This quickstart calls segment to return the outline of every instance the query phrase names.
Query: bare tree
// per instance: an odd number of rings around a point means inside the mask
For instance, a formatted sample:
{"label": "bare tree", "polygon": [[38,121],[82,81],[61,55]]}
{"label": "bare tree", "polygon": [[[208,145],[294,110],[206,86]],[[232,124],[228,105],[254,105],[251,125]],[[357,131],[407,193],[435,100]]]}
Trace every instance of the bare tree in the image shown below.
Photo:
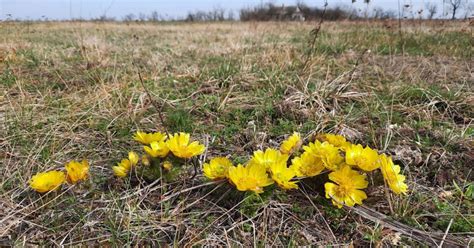
{"label": "bare tree", "polygon": [[113,17],[109,17],[105,14],[102,15],[96,18],[93,18],[90,20],[95,21],[99,21],[103,22],[110,21],[115,21],[115,18]]}
{"label": "bare tree", "polygon": [[219,7],[215,7],[209,14],[211,16],[210,19],[214,21],[221,21],[225,20],[225,11],[224,9]]}
{"label": "bare tree", "polygon": [[123,17],[123,21],[129,22],[134,21],[136,17],[135,16],[133,13],[130,13]]}
{"label": "bare tree", "polygon": [[384,10],[383,8],[379,7],[374,7],[372,13],[373,11],[373,18],[376,19],[386,20],[387,19],[394,19],[396,16],[395,12],[391,10]]}
{"label": "bare tree", "polygon": [[462,1],[463,0],[449,0],[449,4],[451,5],[450,7],[452,11],[452,18],[450,19],[456,19],[456,14],[457,10],[461,7]]}
{"label": "bare tree", "polygon": [[368,16],[368,11],[370,3],[370,0],[364,0],[364,3],[367,5],[365,13],[365,17],[367,20]]}
{"label": "bare tree", "polygon": [[154,22],[158,22],[160,20],[160,16],[158,12],[157,11],[153,11],[148,18],[148,20]]}
{"label": "bare tree", "polygon": [[427,2],[425,7],[426,7],[428,15],[428,19],[432,20],[434,16],[437,12],[437,5],[431,2]]}
{"label": "bare tree", "polygon": [[373,18],[376,19],[383,19],[383,16],[384,12],[383,8],[379,7],[374,7],[372,13],[373,11]]}
{"label": "bare tree", "polygon": [[466,5],[464,7],[465,10],[464,19],[466,19],[470,17],[473,17],[474,15],[474,2],[466,2]]}
{"label": "bare tree", "polygon": [[138,18],[139,21],[143,22],[147,20],[147,18],[146,14],[142,13],[139,13]]}
{"label": "bare tree", "polygon": [[303,6],[307,6],[305,2],[302,0],[297,0],[296,2],[296,6],[299,7]]}
{"label": "bare tree", "polygon": [[232,10],[229,10],[227,14],[227,20],[231,21],[235,20],[234,13]]}

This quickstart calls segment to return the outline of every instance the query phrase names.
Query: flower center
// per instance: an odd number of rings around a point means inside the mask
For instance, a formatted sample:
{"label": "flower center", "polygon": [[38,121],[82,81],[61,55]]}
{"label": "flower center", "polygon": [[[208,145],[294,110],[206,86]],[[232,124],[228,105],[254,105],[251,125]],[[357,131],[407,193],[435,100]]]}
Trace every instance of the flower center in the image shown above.
{"label": "flower center", "polygon": [[350,187],[349,187],[346,185],[339,185],[335,191],[336,195],[339,197],[343,197],[347,195],[348,195],[349,191],[350,191]]}

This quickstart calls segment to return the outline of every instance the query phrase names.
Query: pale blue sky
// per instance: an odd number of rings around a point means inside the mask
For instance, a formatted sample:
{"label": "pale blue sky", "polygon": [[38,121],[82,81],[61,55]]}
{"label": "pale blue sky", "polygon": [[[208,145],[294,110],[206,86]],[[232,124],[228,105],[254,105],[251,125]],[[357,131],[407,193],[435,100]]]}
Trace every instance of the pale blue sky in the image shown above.
{"label": "pale blue sky", "polygon": [[[88,19],[100,16],[104,14],[109,17],[113,17],[120,19],[124,16],[130,13],[137,15],[140,13],[148,14],[155,10],[163,16],[172,17],[184,17],[189,11],[204,10],[210,10],[216,7],[220,7],[229,10],[233,10],[235,16],[238,16],[238,10],[243,7],[254,6],[263,3],[270,2],[277,4],[294,5],[297,0],[273,0],[269,1],[255,0],[202,0],[198,1],[190,0],[175,0],[171,1],[159,0],[0,0],[0,19],[5,19],[7,14],[11,14],[13,18],[30,19],[38,19],[45,16],[51,19],[55,19],[84,18]],[[372,0],[369,8],[378,7],[395,10],[398,10],[398,0]],[[399,0],[401,4],[411,2],[413,6],[414,11],[419,9],[428,2],[432,2],[438,4],[439,15],[441,13],[443,0]],[[329,5],[334,6],[344,4],[350,6],[352,0],[329,0]],[[324,1],[322,0],[303,1],[301,1],[311,6],[322,6]],[[355,7],[365,9],[364,0],[357,0]],[[474,0],[463,0],[469,2]]]}

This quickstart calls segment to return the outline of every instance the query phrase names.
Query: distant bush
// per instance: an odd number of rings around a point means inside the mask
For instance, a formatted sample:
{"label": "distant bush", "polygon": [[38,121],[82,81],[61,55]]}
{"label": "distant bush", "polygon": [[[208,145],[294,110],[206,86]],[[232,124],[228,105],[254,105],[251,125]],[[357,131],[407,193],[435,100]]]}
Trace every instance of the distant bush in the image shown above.
{"label": "distant bush", "polygon": [[331,8],[327,8],[325,12],[323,8],[314,7],[310,7],[303,4],[299,4],[298,6],[277,6],[271,3],[267,3],[255,7],[240,9],[240,21],[264,21],[287,20],[311,20],[323,18],[328,20],[332,20],[347,19],[351,14],[350,10],[345,10],[340,7]]}
{"label": "distant bush", "polygon": [[226,13],[225,9],[220,8],[216,8],[210,11],[201,11],[189,12],[184,20],[187,21],[191,22],[196,21],[218,21],[233,20],[233,15],[230,11],[226,17]]}
{"label": "distant bush", "polygon": [[361,19],[365,18],[378,19],[386,19],[395,18],[394,12],[390,10],[384,10],[380,8],[376,8],[372,11],[373,15],[368,17],[361,15],[355,9],[348,7],[343,7],[339,6],[333,7],[328,7],[325,9],[321,7],[310,7],[304,4],[299,4],[296,6],[277,6],[271,2],[253,7],[245,8],[240,10],[240,21],[275,21],[304,20],[309,20],[309,21],[323,18],[325,20]]}

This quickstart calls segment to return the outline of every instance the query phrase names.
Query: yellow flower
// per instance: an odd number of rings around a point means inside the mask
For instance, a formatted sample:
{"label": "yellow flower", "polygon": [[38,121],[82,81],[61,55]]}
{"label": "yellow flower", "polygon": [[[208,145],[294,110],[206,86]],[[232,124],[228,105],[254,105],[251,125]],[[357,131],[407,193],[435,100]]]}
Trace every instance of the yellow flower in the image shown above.
{"label": "yellow flower", "polygon": [[84,160],[80,163],[74,160],[66,164],[65,168],[67,173],[66,172],[68,182],[74,184],[81,180],[83,180],[87,178],[89,173],[89,166],[88,161]]}
{"label": "yellow flower", "polygon": [[112,167],[113,170],[115,175],[119,177],[123,177],[127,176],[127,175],[130,170],[132,166],[132,164],[130,160],[128,159],[122,159],[117,165]]}
{"label": "yellow flower", "polygon": [[29,183],[31,188],[40,193],[43,193],[54,190],[58,188],[65,182],[66,178],[65,174],[63,172],[59,171],[50,171],[48,172],[44,172],[38,173],[32,177]]}
{"label": "yellow flower", "polygon": [[145,146],[143,147],[146,153],[152,157],[156,158],[157,157],[166,157],[168,154],[170,149],[168,147],[167,143],[163,141],[159,141],[159,142],[154,141],[150,143],[150,146]]}
{"label": "yellow flower", "polygon": [[279,161],[281,162],[272,163],[270,166],[270,171],[272,178],[278,185],[280,187],[284,189],[294,189],[298,188],[298,186],[295,181],[291,181],[289,180],[293,179],[296,175],[295,171],[291,168],[288,168],[286,162],[287,161]]}
{"label": "yellow flower", "polygon": [[128,158],[130,162],[131,166],[134,166],[138,164],[139,158],[138,154],[133,151],[130,151],[128,154]]}
{"label": "yellow flower", "polygon": [[288,159],[288,155],[284,154],[283,154],[279,151],[271,148],[267,148],[264,152],[260,150],[255,151],[252,158],[249,163],[250,164],[258,164],[263,166],[268,170],[270,165],[274,163],[277,163],[281,161],[285,161],[285,163]]}
{"label": "yellow flower", "polygon": [[281,153],[286,154],[291,154],[298,150],[301,146],[302,143],[300,135],[298,132],[294,132],[293,135],[292,135],[282,142],[280,149]]}
{"label": "yellow flower", "polygon": [[152,142],[166,141],[167,135],[160,132],[150,133],[148,133],[137,131],[134,137],[134,140],[139,142],[145,145],[149,145]]}
{"label": "yellow flower", "polygon": [[172,153],[177,157],[182,158],[189,158],[202,154],[205,150],[205,146],[196,141],[190,143],[190,134],[180,132],[182,133],[177,133],[173,135],[171,135],[167,142],[167,144]]}
{"label": "yellow flower", "polygon": [[317,175],[321,173],[325,168],[324,164],[321,159],[321,158],[316,156],[309,152],[304,152],[300,157],[296,157],[292,160],[292,164],[291,167],[295,172],[298,177],[312,177]]}
{"label": "yellow flower", "polygon": [[150,165],[150,159],[147,155],[143,155],[141,161],[143,165],[148,166]]}
{"label": "yellow flower", "polygon": [[326,198],[331,198],[334,205],[341,208],[344,204],[351,207],[357,204],[362,204],[362,201],[368,197],[362,189],[367,188],[368,184],[364,176],[353,170],[348,165],[344,165],[340,169],[329,174],[329,179],[336,183],[330,183],[332,182],[325,183]]}
{"label": "yellow flower", "polygon": [[405,176],[400,174],[400,166],[394,164],[391,157],[384,154],[380,155],[380,162],[381,166],[380,168],[383,176],[385,180],[393,192],[397,194],[406,194],[408,187],[405,183]]}
{"label": "yellow flower", "polygon": [[328,133],[323,135],[324,140],[336,147],[344,151],[351,146],[351,143],[346,140],[342,135],[339,135],[331,134]]}
{"label": "yellow flower", "polygon": [[225,157],[217,157],[212,159],[211,159],[209,163],[205,163],[203,166],[203,172],[206,177],[210,179],[215,180],[226,178],[228,177],[228,174],[229,168],[233,166],[232,162],[227,158]]}
{"label": "yellow flower", "polygon": [[263,193],[263,188],[273,183],[272,179],[268,177],[265,167],[259,164],[249,164],[245,167],[239,164],[237,167],[233,166],[229,168],[229,178],[231,182],[236,186],[239,191],[248,191],[250,190],[256,193]]}
{"label": "yellow flower", "polygon": [[338,169],[340,164],[342,163],[344,159],[343,158],[340,153],[339,149],[337,148],[333,145],[327,142],[320,143],[322,142],[316,140],[314,143],[309,143],[308,146],[304,146],[303,149],[307,152],[321,159],[325,167],[329,169],[334,171]]}
{"label": "yellow flower", "polygon": [[122,159],[121,162],[118,163],[118,166],[123,167],[126,171],[127,169],[127,171],[131,169],[132,165],[132,164],[129,159]]}
{"label": "yellow flower", "polygon": [[173,166],[171,162],[169,161],[164,161],[162,165],[165,170],[169,171],[171,170]]}
{"label": "yellow flower", "polygon": [[118,166],[113,166],[112,168],[114,172],[114,176],[115,175],[119,177],[126,177],[128,172],[128,169],[124,168],[126,167]]}
{"label": "yellow flower", "polygon": [[380,167],[379,158],[378,152],[374,150],[367,146],[367,147],[363,148],[359,143],[358,145],[352,145],[346,150],[346,154],[345,158],[347,165],[356,165],[361,169],[365,171],[371,171],[376,169]]}

